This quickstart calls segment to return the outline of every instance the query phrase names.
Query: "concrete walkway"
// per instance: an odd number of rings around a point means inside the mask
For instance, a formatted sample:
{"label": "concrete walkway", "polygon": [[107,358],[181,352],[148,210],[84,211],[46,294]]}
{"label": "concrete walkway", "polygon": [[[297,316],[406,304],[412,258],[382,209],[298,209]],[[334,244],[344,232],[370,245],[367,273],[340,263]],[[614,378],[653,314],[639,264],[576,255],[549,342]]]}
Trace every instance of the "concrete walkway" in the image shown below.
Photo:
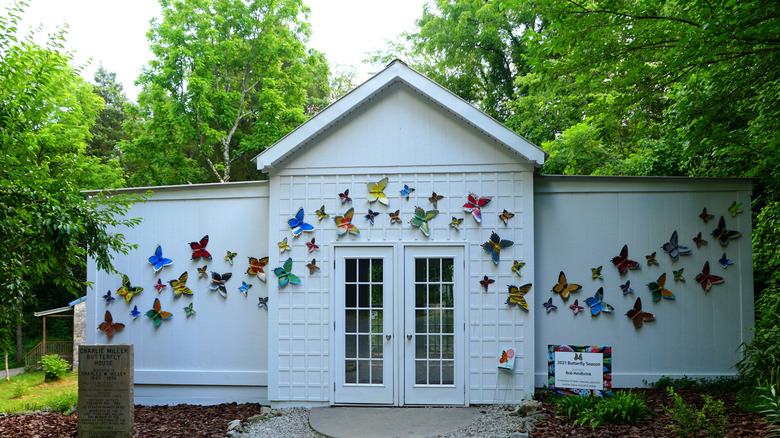
{"label": "concrete walkway", "polygon": [[[9,369],[9,377],[13,377],[24,372],[24,367],[19,367],[21,368],[13,368]],[[6,379],[6,373],[4,368],[0,368],[0,379]]]}
{"label": "concrete walkway", "polygon": [[309,416],[310,428],[326,436],[336,438],[366,438],[427,437],[447,434],[470,425],[480,416],[479,408],[388,408],[366,407],[322,407],[312,409]]}

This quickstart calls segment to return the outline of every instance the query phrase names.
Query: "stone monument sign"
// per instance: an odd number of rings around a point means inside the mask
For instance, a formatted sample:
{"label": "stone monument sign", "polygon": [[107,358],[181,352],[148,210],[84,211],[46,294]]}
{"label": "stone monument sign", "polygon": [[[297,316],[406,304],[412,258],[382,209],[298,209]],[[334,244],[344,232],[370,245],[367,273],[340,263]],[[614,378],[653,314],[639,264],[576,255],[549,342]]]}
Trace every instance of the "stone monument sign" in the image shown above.
{"label": "stone monument sign", "polygon": [[78,437],[83,438],[116,438],[131,437],[133,432],[134,417],[133,371],[134,367],[133,344],[121,344],[111,345],[102,344],[98,345],[79,345],[78,394]]}

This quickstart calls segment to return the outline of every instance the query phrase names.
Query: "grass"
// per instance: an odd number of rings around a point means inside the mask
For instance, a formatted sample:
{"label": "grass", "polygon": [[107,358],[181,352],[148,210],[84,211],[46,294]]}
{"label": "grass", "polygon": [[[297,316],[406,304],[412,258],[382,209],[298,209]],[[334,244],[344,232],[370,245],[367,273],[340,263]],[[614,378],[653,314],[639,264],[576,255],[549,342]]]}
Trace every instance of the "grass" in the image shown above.
{"label": "grass", "polygon": [[0,384],[0,413],[11,413],[25,411],[34,411],[38,410],[60,412],[68,412],[75,409],[77,403],[78,389],[77,373],[70,373],[62,380],[48,383],[44,382],[45,373],[41,371],[31,371],[12,377],[10,381],[2,380]]}

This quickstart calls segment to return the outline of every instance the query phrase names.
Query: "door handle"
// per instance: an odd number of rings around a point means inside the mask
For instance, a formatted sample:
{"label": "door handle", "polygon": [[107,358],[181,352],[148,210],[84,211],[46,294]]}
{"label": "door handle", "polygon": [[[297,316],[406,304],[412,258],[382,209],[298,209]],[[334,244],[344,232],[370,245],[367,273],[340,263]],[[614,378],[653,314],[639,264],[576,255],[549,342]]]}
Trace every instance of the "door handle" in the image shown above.
{"label": "door handle", "polygon": [[412,338],[412,334],[410,333],[409,332],[406,336],[407,340],[411,340]]}
{"label": "door handle", "polygon": [[391,338],[391,334],[386,334],[386,339],[389,341]]}

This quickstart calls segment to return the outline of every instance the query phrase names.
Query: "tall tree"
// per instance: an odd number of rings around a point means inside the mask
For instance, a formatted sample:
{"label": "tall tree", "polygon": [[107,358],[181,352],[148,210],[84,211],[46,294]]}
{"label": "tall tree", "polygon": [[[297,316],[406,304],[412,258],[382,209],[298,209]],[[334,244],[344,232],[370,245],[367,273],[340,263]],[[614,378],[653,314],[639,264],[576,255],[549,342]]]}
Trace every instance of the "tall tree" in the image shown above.
{"label": "tall tree", "polygon": [[104,164],[119,158],[119,151],[118,147],[120,142],[130,140],[130,136],[126,132],[123,126],[128,117],[126,111],[125,106],[130,104],[123,90],[122,84],[117,82],[115,72],[108,72],[101,63],[94,76],[93,92],[102,98],[105,103],[103,109],[98,113],[94,124],[90,130],[91,138],[88,142],[86,151],[87,155],[99,157]]}

